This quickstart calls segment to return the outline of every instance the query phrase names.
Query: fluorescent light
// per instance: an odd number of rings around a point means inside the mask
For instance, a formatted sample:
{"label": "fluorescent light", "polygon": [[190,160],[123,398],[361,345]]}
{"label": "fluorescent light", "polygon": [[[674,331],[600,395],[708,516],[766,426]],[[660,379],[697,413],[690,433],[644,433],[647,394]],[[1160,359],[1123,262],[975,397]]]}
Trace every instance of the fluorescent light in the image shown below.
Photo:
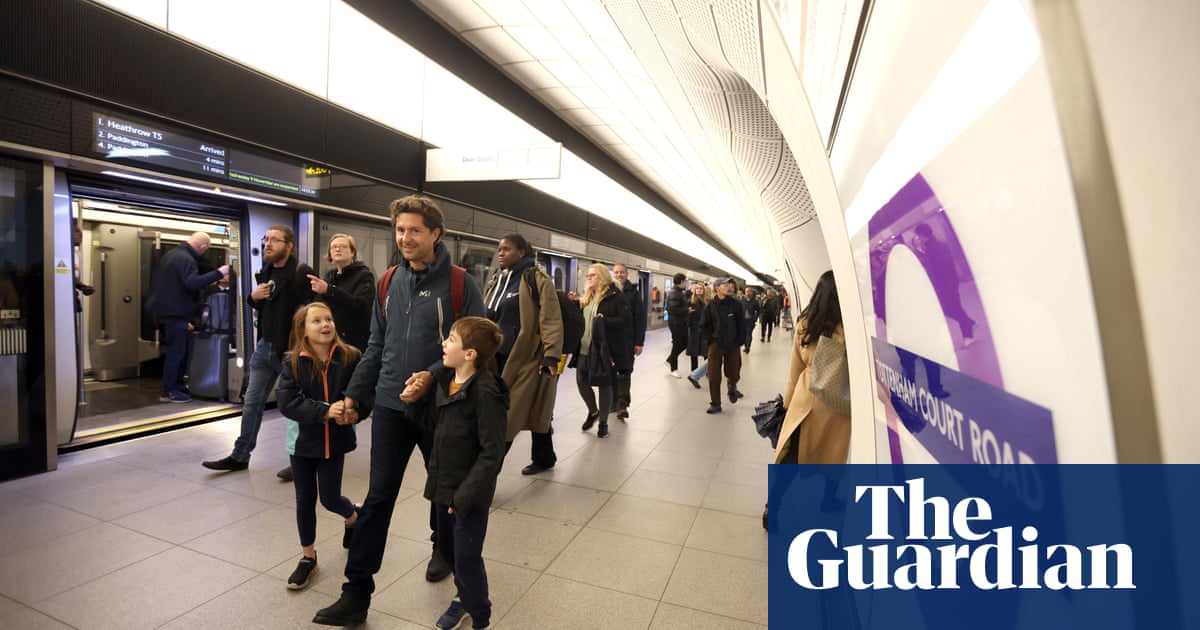
{"label": "fluorescent light", "polygon": [[235,193],[226,192],[214,187],[212,189],[160,179],[135,175],[111,170],[101,171],[101,174],[126,179],[196,192],[215,195],[274,206],[285,207],[289,204],[283,202]]}

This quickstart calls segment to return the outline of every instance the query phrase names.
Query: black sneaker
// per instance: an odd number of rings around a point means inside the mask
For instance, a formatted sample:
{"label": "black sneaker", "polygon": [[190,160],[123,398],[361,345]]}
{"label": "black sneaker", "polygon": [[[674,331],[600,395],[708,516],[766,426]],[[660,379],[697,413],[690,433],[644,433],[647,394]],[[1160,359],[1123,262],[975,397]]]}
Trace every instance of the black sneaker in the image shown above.
{"label": "black sneaker", "polygon": [[370,598],[366,596],[356,596],[343,592],[339,599],[333,604],[318,611],[313,619],[313,623],[334,626],[348,626],[362,623],[366,619],[370,603]]}
{"label": "black sneaker", "polygon": [[718,404],[714,405],[711,405],[706,411],[707,414],[716,414],[722,412],[722,407]]}
{"label": "black sneaker", "polygon": [[241,462],[228,456],[219,460],[201,462],[205,468],[218,471],[239,471],[248,469],[248,462]]}
{"label": "black sneaker", "polygon": [[302,557],[297,566],[289,578],[287,584],[287,588],[291,590],[299,590],[304,588],[308,585],[310,578],[318,572],[318,566],[316,556],[311,558],[307,557]]}
{"label": "black sneaker", "polygon": [[451,574],[452,570],[451,568],[435,548],[431,554],[431,558],[427,566],[425,577],[428,582],[437,582],[442,580]]}
{"label": "black sneaker", "polygon": [[285,482],[293,482],[293,475],[291,466],[289,466],[284,468],[277,471],[276,476],[281,480]]}
{"label": "black sneaker", "polygon": [[608,422],[601,422],[597,434],[597,438],[607,438],[609,435]]}
{"label": "black sneaker", "polygon": [[689,375],[686,379],[697,389],[701,389],[701,385],[699,380]]}
{"label": "black sneaker", "polygon": [[449,607],[437,621],[435,627],[441,630],[451,630],[459,627],[470,616],[462,605],[459,596],[453,598]]}
{"label": "black sneaker", "polygon": [[623,410],[617,413],[617,418],[623,422],[629,418],[629,414],[628,410]]}
{"label": "black sneaker", "polygon": [[[344,532],[342,544],[344,549],[350,549],[355,529],[354,525],[346,525],[344,528]],[[360,514],[361,506],[356,505],[354,509],[355,513],[361,518],[361,512]],[[355,522],[357,525],[357,518]]]}
{"label": "black sneaker", "polygon": [[728,394],[731,404],[735,404],[738,400],[744,397],[744,394],[737,390],[733,390]]}
{"label": "black sneaker", "polygon": [[597,421],[599,416],[599,412],[589,412],[586,419],[581,428],[582,431],[588,431],[594,426]]}

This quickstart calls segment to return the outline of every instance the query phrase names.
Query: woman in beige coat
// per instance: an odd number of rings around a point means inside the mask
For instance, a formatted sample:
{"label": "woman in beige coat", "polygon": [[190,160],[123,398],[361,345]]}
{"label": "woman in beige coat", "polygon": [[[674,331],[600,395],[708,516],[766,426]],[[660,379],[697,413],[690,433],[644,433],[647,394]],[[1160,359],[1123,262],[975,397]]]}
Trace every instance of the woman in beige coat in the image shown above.
{"label": "woman in beige coat", "polygon": [[[532,462],[521,470],[523,474],[530,475],[555,467],[557,457],[553,449],[551,423],[557,388],[557,368],[562,352],[563,325],[559,301],[552,281],[535,263],[534,251],[520,234],[508,234],[498,244],[498,263],[500,270],[488,283],[484,293],[488,317],[499,325],[505,341],[495,356],[502,378],[509,388],[510,400],[506,440],[509,446],[521,430],[530,430],[532,439]],[[537,301],[531,286],[536,287]]]}
{"label": "woman in beige coat", "polygon": [[[820,278],[809,303],[802,313],[794,332],[793,353],[788,383],[783,402],[786,412],[781,428],[774,462],[778,464],[814,464],[837,465],[846,463],[850,436],[850,418],[832,411],[809,390],[810,372],[818,340],[825,335],[840,343],[845,344],[841,313],[832,271],[826,271]],[[795,477],[795,472],[789,470],[780,474],[772,485],[768,503],[778,504]],[[836,496],[837,479],[826,477],[821,509],[836,509],[840,503]],[[764,509],[763,526],[768,529],[768,511]]]}

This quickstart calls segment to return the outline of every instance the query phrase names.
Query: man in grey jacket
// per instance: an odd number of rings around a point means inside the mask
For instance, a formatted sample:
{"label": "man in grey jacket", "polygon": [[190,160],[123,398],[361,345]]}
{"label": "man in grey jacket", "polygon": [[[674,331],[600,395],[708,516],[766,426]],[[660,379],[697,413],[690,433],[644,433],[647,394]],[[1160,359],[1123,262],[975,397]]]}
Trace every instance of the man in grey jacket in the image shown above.
{"label": "man in grey jacket", "polygon": [[[454,321],[450,254],[441,240],[444,222],[442,211],[431,199],[415,194],[393,201],[390,207],[397,245],[404,259],[390,279],[383,305],[375,304],[369,341],[345,394],[346,415],[337,420],[343,424],[359,421],[356,411],[359,402],[374,398],[369,489],[355,525],[345,571],[347,579],[338,602],[317,612],[313,622],[338,626],[364,622],[375,586],[373,576],[380,569],[393,510],[406,468],[415,446],[427,462],[432,439],[407,413],[407,405],[420,399],[432,385],[432,371],[442,366],[442,343]],[[480,289],[471,274],[464,274],[462,316],[484,316],[486,312]],[[434,547],[425,579],[436,582],[449,574],[449,568]]]}

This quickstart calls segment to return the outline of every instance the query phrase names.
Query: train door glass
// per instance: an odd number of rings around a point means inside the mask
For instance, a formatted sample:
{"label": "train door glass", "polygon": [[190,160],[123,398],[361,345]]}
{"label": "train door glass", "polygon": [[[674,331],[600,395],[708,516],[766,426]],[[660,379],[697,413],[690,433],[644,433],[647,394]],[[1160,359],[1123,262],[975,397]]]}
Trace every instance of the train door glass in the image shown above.
{"label": "train door glass", "polygon": [[455,262],[466,269],[468,273],[474,276],[482,290],[486,286],[494,268],[497,249],[496,245],[467,239],[459,239],[459,253],[458,258]]}
{"label": "train door glass", "polygon": [[543,252],[538,254],[538,262],[552,279],[556,290],[568,292],[574,290],[575,285],[571,281],[574,277],[573,269],[575,265],[575,259],[565,256]]}
{"label": "train door glass", "polygon": [[0,480],[46,470],[45,322],[44,275],[43,252],[45,247],[43,223],[42,164],[0,157]]}

